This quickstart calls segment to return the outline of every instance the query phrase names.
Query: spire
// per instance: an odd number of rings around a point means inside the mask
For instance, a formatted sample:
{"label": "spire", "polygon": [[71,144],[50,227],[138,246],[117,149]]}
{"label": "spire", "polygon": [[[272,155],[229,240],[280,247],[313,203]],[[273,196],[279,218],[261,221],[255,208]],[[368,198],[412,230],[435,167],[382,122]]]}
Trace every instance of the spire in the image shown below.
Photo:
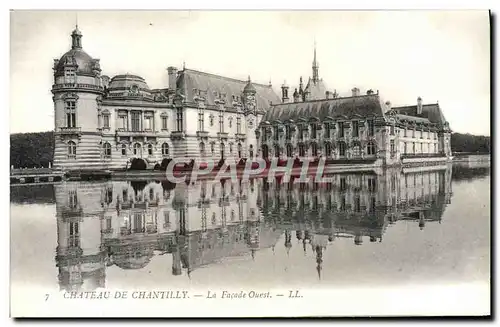
{"label": "spire", "polygon": [[319,67],[317,62],[316,49],[316,41],[314,41],[314,55],[312,67],[313,72],[312,81],[316,83],[319,79],[319,75],[318,71]]}
{"label": "spire", "polygon": [[82,34],[78,28],[78,25],[76,24],[74,29],[71,35],[72,39],[72,49],[82,49],[82,44],[81,37],[82,39]]}

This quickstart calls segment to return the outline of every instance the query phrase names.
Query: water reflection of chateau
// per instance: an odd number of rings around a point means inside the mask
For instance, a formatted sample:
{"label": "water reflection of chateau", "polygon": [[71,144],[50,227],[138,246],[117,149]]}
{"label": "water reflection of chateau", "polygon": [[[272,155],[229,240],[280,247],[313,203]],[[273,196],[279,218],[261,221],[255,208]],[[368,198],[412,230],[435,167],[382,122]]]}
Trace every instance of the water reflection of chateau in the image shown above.
{"label": "water reflection of chateau", "polygon": [[172,255],[172,275],[190,274],[199,267],[217,262],[225,258],[248,255],[254,257],[259,249],[274,247],[284,233],[284,246],[289,250],[292,246],[292,237],[298,238],[305,252],[309,246],[316,253],[317,271],[321,271],[323,249],[338,238],[353,238],[353,244],[361,245],[365,238],[372,242],[381,242],[383,233],[389,225],[399,220],[414,220],[422,229],[429,221],[439,221],[451,196],[451,169],[414,171],[387,170],[384,175],[351,173],[334,175],[331,183],[284,183],[279,180],[268,181],[263,179],[244,182],[226,182],[204,181],[189,185],[164,182],[69,182],[55,186],[58,236],[56,260],[59,271],[59,282],[61,289],[72,290],[105,287],[105,267],[115,265],[123,269],[139,269],[146,266],[154,255]]}

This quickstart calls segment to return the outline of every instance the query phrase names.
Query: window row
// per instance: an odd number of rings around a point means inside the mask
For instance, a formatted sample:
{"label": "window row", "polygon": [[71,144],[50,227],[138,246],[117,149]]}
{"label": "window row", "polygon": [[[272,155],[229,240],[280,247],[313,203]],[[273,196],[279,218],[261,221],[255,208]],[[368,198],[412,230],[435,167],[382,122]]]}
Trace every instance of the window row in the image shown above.
{"label": "window row", "polygon": [[[67,143],[68,157],[72,158],[76,158],[76,151],[77,149],[75,141],[70,141]],[[105,142],[102,146],[102,153],[105,158],[110,158],[112,155],[112,147],[109,142]],[[132,149],[133,154],[137,156],[142,156],[142,147],[140,143],[134,143]],[[169,156],[170,152],[168,143],[163,143],[161,147],[162,156],[165,157]],[[154,148],[152,144],[147,144],[146,149],[148,155],[151,156],[154,154]],[[120,148],[122,156],[126,156],[128,148],[127,144],[121,144]]]}
{"label": "window row", "polygon": [[[368,142],[364,149],[367,151],[363,151],[362,146],[358,144],[351,147],[351,151],[352,157],[360,157],[364,153],[367,155],[376,155],[376,145],[372,142]],[[338,154],[342,157],[347,155],[348,148],[346,143],[341,141],[337,143]],[[325,142],[323,156],[330,157],[332,156],[333,146],[331,142]],[[302,157],[306,156],[306,152],[310,149],[303,143],[297,144],[298,156]],[[287,157],[294,157],[294,146],[291,144],[287,144],[285,147],[285,153]],[[313,142],[310,146],[312,156],[317,157],[319,154],[319,145]],[[266,144],[262,144],[262,158],[269,158],[269,148]],[[279,157],[282,153],[281,147],[275,144],[274,149],[274,156]]]}
{"label": "window row", "polygon": [[[362,125],[360,121],[352,121],[351,123],[347,122],[341,122],[337,123],[331,122],[324,122],[322,127],[320,123],[313,123],[308,125],[300,124],[296,126],[298,133],[298,140],[304,140],[308,132],[310,133],[310,139],[317,139],[319,134],[318,132],[323,126],[323,136],[329,139],[332,135],[331,129],[337,129],[339,138],[345,137],[347,130],[351,129],[351,137],[361,137],[360,128]],[[374,122],[371,120],[366,121],[367,133],[368,136],[374,136],[375,134]],[[294,128],[290,125],[284,125],[285,140],[291,140]],[[273,140],[279,141],[281,128],[280,126],[273,126]],[[267,130],[265,128],[262,135],[264,142],[269,140]]]}

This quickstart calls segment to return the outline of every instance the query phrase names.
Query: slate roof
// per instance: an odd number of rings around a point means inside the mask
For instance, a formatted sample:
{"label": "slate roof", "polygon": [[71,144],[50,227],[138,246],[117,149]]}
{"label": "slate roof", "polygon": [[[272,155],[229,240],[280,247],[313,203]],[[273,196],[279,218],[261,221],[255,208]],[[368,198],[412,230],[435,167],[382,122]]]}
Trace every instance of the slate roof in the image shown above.
{"label": "slate roof", "polygon": [[435,123],[441,125],[443,125],[446,121],[438,103],[434,104],[424,104],[422,108],[422,115],[417,115],[417,105],[409,106],[395,107],[391,108],[396,111],[400,114],[410,116],[416,117],[427,118],[431,123]]}
{"label": "slate roof", "polygon": [[[206,91],[206,99],[208,105],[216,105],[215,101],[220,93],[226,93],[226,106],[231,106],[233,95],[243,98],[243,90],[249,81],[240,80],[189,69],[180,70],[177,80],[177,87],[186,98],[186,101],[191,102],[196,94],[194,89],[204,91]],[[270,106],[270,102],[274,103],[280,103],[281,99],[274,91],[271,86],[251,82],[256,91],[256,100],[258,109],[267,110]]]}
{"label": "slate roof", "polygon": [[276,120],[285,121],[290,119],[295,120],[302,118],[317,118],[321,120],[329,116],[333,118],[348,119],[363,117],[385,117],[383,112],[387,111],[387,107],[377,94],[352,97],[348,97],[331,99],[326,99],[303,102],[289,103],[274,105],[267,112],[264,116],[263,121],[267,121],[271,122]]}

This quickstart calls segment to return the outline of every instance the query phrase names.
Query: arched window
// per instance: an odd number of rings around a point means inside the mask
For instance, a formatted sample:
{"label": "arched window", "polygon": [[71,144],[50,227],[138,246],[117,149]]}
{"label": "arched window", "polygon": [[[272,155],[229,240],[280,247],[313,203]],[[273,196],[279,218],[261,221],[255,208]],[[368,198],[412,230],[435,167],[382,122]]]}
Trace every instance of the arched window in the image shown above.
{"label": "arched window", "polygon": [[229,153],[232,154],[233,152],[233,144],[231,143],[229,143]]}
{"label": "arched window", "polygon": [[142,154],[141,149],[141,145],[139,143],[135,143],[133,147],[133,151],[134,155],[139,156],[143,155]]}
{"label": "arched window", "polygon": [[148,155],[151,156],[153,155],[153,146],[152,144],[148,144]]}
{"label": "arched window", "polygon": [[215,153],[215,145],[212,141],[211,146],[211,153],[213,157]]}
{"label": "arched window", "polygon": [[289,158],[293,157],[293,148],[292,144],[287,144],[286,149],[288,159]]}
{"label": "arched window", "polygon": [[367,147],[367,155],[375,155],[376,153],[376,148],[374,143],[372,142],[368,142]]}
{"label": "arched window", "polygon": [[204,142],[200,142],[199,147],[200,153],[203,158],[205,155],[205,146]]}
{"label": "arched window", "polygon": [[280,149],[279,145],[276,144],[274,147],[275,157],[279,158],[280,154]]}
{"label": "arched window", "polygon": [[332,148],[330,143],[329,142],[325,142],[325,155],[326,157],[330,157],[331,156],[331,152]]}
{"label": "arched window", "polygon": [[68,147],[68,156],[74,158],[76,157],[76,143],[72,141],[70,141],[67,143]]}
{"label": "arched window", "polygon": [[166,142],[162,144],[162,156],[165,157],[169,155],[169,147],[168,142],[167,144]]}
{"label": "arched window", "polygon": [[346,154],[346,146],[345,142],[339,142],[338,146],[339,150],[339,156],[345,156]]}
{"label": "arched window", "polygon": [[121,147],[121,152],[122,156],[126,156],[127,154],[127,148],[126,144],[122,144]]}
{"label": "arched window", "polygon": [[105,142],[103,146],[104,157],[106,158],[110,158],[111,156],[111,144],[107,142]]}
{"label": "arched window", "polygon": [[407,154],[407,143],[405,142],[404,141],[403,146],[404,147],[403,152],[405,154]]}
{"label": "arched window", "polygon": [[253,145],[250,145],[249,148],[249,157],[252,158],[254,157]]}

